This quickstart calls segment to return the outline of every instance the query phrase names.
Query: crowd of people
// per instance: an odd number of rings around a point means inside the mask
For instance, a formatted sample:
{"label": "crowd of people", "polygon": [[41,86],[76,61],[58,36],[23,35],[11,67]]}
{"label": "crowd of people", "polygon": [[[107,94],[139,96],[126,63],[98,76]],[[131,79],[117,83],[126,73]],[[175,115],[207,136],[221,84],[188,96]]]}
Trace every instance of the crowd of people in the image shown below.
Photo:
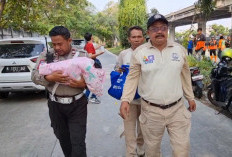
{"label": "crowd of people", "polygon": [[204,56],[205,58],[205,52],[208,50],[210,54],[210,58],[212,62],[217,63],[217,59],[218,57],[221,61],[221,55],[222,51],[226,48],[230,48],[231,46],[231,37],[229,36],[228,35],[225,40],[225,37],[223,35],[219,35],[219,39],[218,40],[215,36],[211,36],[209,41],[207,41],[205,36],[202,32],[202,28],[198,28],[197,31],[197,33],[195,37],[190,37],[187,48],[188,55],[193,55],[194,50],[195,52],[196,58],[200,61]]}
{"label": "crowd of people", "polygon": [[[145,43],[144,30],[139,26],[131,26],[128,31],[128,40],[131,46],[120,53],[116,66],[118,71],[121,72],[120,66],[125,64],[130,66],[130,71],[126,79],[121,99],[120,114],[123,119],[126,148],[126,157],[135,157],[139,156],[154,157],[159,157],[162,155],[161,150],[161,142],[165,129],[167,129],[170,139],[172,151],[174,157],[188,157],[190,152],[191,112],[196,111],[196,105],[192,89],[190,73],[186,57],[186,51],[184,47],[175,42],[168,40],[168,21],[162,14],[157,14],[150,17],[147,22],[147,32],[149,39]],[[64,75],[62,71],[55,71],[47,75],[40,75],[39,68],[42,62],[48,62],[48,54],[53,56],[51,62],[56,62],[71,59],[76,56],[77,51],[71,45],[72,40],[68,29],[62,26],[55,26],[49,33],[52,42],[53,48],[41,53],[33,70],[32,75],[33,82],[40,85],[45,86],[48,93],[48,105],[51,124],[55,135],[59,141],[65,157],[87,157],[85,140],[86,136],[87,116],[87,108],[88,100],[96,103],[100,103],[93,93],[89,99],[90,92],[87,87],[85,79],[81,77],[77,80]],[[96,53],[96,49],[93,45],[93,38],[91,33],[85,33],[86,46],[84,48],[87,52],[89,58],[93,59],[95,68],[103,67],[97,57],[104,52]],[[199,32],[196,43],[200,48],[197,52],[204,51],[201,47],[204,36]],[[134,100],[137,89],[140,96],[140,98]],[[187,101],[189,107],[185,108],[184,97]],[[193,54],[190,50],[188,54]],[[56,90],[53,89],[56,85]]]}

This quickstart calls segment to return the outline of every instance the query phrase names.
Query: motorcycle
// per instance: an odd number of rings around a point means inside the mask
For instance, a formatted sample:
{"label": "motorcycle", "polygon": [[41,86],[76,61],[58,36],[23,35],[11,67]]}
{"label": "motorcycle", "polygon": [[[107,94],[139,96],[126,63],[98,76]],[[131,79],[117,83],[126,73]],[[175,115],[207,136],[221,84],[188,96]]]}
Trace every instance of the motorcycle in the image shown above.
{"label": "motorcycle", "polygon": [[190,67],[191,77],[192,84],[193,88],[193,90],[195,97],[199,98],[200,99],[202,97],[203,93],[203,89],[204,85],[202,81],[204,77],[204,76],[200,74],[200,71],[198,67]]}
{"label": "motorcycle", "polygon": [[210,77],[212,81],[208,88],[209,89],[207,95],[208,98],[211,103],[216,106],[222,107],[222,109],[228,110],[231,114],[232,112],[232,104],[231,106],[232,98],[232,76],[230,73],[232,70],[232,68],[228,68],[227,63],[226,61],[222,61],[218,63],[217,67],[212,69]]}

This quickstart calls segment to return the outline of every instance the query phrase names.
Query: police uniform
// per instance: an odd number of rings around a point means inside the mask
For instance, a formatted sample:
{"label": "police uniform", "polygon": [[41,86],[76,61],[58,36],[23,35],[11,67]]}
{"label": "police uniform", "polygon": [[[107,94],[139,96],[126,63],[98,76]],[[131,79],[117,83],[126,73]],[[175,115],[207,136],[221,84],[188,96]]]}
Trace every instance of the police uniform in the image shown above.
{"label": "police uniform", "polygon": [[[141,112],[141,98],[134,100],[130,103],[130,110],[128,118],[124,120],[124,129],[126,144],[126,157],[133,157],[137,155],[136,149],[138,152],[139,153],[144,154],[143,147],[144,142],[141,130],[140,125],[138,118]],[[124,50],[119,54],[118,59],[116,66],[119,67],[121,67],[121,65],[130,65],[130,61],[132,53],[134,53],[134,50],[130,48],[125,50]],[[137,127],[136,129],[136,125],[137,123]],[[136,135],[137,133],[137,137],[136,139]]]}
{"label": "police uniform", "polygon": [[[32,73],[32,79],[34,83],[40,85],[45,86],[49,93],[48,96],[48,100],[49,114],[51,121],[51,126],[53,127],[54,133],[59,140],[63,152],[66,157],[86,157],[86,151],[85,138],[86,134],[87,112],[87,100],[83,92],[84,88],[75,88],[62,84],[58,84],[49,82],[45,79],[43,75],[40,75],[38,70],[41,63],[46,62],[47,52],[42,52],[38,59],[35,67]],[[53,49],[48,50],[53,56],[55,62],[70,59],[76,55],[76,51],[73,47],[70,52],[64,56],[60,56],[55,53]],[[59,86],[54,90],[55,85]]]}
{"label": "police uniform", "polygon": [[160,147],[163,134],[166,127],[168,131],[173,151],[173,156],[178,157],[187,157],[189,154],[190,145],[189,138],[191,122],[190,120],[191,114],[186,108],[184,104],[183,95],[188,101],[194,100],[194,97],[192,89],[190,73],[186,57],[185,49],[180,45],[174,42],[168,40],[167,45],[161,52],[151,44],[151,42],[146,43],[137,48],[132,55],[131,62],[130,71],[125,84],[122,99],[122,101],[132,102],[137,86],[140,96],[142,97],[141,106],[141,114],[139,118],[145,144],[145,153],[147,157],[160,157]]}

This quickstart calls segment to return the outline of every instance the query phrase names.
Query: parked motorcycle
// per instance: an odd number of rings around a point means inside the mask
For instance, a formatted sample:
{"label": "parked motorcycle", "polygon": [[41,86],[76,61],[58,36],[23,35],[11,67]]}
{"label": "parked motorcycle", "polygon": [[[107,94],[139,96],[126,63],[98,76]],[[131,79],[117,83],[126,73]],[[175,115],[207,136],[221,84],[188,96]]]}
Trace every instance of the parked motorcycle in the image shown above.
{"label": "parked motorcycle", "polygon": [[200,99],[202,97],[203,93],[203,89],[204,85],[202,81],[204,77],[204,76],[200,74],[200,71],[198,67],[190,67],[191,77],[192,82],[193,90],[195,97],[199,98]]}
{"label": "parked motorcycle", "polygon": [[226,55],[222,53],[222,61],[219,62],[216,68],[213,68],[211,72],[211,76],[210,77],[212,81],[210,85],[208,87],[209,90],[208,91],[207,96],[209,100],[213,105],[221,107],[224,109],[229,110],[232,114],[232,104],[231,106],[232,98],[232,74],[231,76],[232,68],[230,67],[228,67],[228,63],[232,60],[232,49],[231,50],[231,56],[230,54],[228,58],[228,54]]}

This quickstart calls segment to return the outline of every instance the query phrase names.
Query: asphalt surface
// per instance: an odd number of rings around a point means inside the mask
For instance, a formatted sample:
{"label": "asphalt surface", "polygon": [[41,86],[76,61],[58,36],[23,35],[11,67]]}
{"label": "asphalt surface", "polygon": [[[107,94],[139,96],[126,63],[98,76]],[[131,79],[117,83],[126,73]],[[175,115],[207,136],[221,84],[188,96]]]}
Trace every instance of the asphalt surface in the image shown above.
{"label": "asphalt surface", "polygon": [[[8,99],[0,100],[0,157],[63,157],[63,155],[59,143],[56,139],[50,126],[50,120],[48,114],[48,109],[46,104],[46,100],[43,93],[21,93],[17,94],[12,94]],[[121,157],[125,156],[125,146],[124,137],[120,138],[120,135],[123,131],[123,127],[122,120],[118,114],[120,102],[114,99],[107,94],[107,91],[110,86],[110,80],[109,75],[113,68],[116,61],[116,57],[110,53],[106,53],[99,57],[107,74],[106,82],[104,86],[104,96],[101,97],[101,104],[88,104],[88,113],[87,136],[86,140],[87,146],[87,153],[88,157]],[[191,157],[232,157],[232,123],[231,119],[222,114],[216,115],[217,111],[197,101],[197,111],[192,114],[191,147]],[[168,136],[166,131],[162,143],[162,149],[163,157],[171,157],[171,149]]]}

